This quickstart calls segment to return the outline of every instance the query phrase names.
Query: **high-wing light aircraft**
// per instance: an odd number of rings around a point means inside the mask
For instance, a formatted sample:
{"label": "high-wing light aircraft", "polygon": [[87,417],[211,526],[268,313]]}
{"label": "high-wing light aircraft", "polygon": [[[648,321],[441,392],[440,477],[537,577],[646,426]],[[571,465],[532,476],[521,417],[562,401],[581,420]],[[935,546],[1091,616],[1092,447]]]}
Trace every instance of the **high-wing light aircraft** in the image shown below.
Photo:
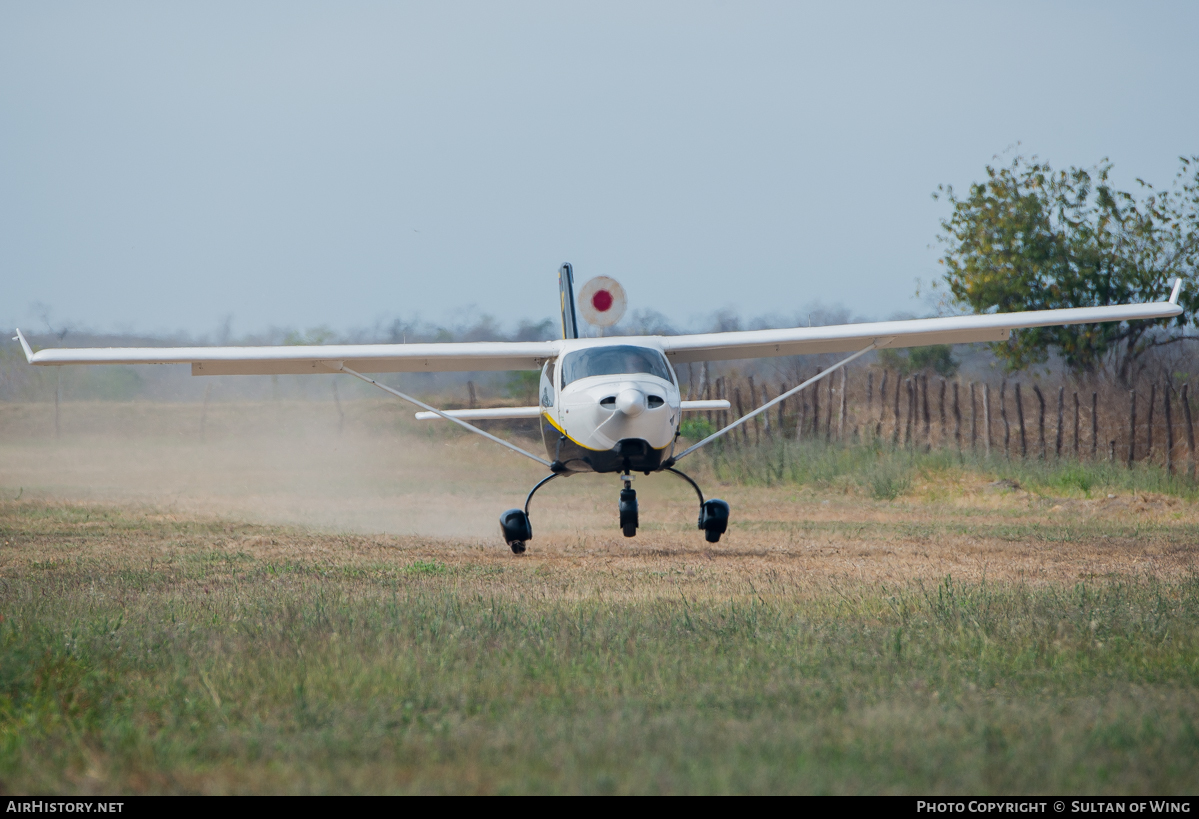
{"label": "high-wing light aircraft", "polygon": [[[191,364],[193,375],[344,373],[360,379],[420,408],[417,419],[446,419],[548,467],[550,473],[531,489],[523,507],[509,510],[500,517],[502,535],[515,554],[522,554],[533,534],[528,509],[536,491],[554,478],[587,472],[620,474],[619,523],[625,537],[634,537],[639,523],[633,473],[669,472],[690,483],[699,497],[698,525],[709,542],[717,543],[729,524],[729,505],[720,499],[705,500],[698,484],[674,466],[687,456],[759,414],[873,350],[943,344],[1004,341],[1017,328],[1168,318],[1183,312],[1177,303],[1182,280],[1176,280],[1168,300],[1161,302],[784,329],[663,336],[579,338],[572,267],[564,263],[559,272],[563,338],[553,341],[254,347],[47,349],[34,352],[18,329],[17,337],[30,364],[44,366],[95,364]],[[842,352],[852,354],[691,446],[676,452],[682,412],[729,408],[728,401],[682,401],[674,365],[696,362]],[[403,372],[539,370],[539,406],[531,407],[442,411],[370,378],[366,373]],[[540,418],[545,459],[468,423],[475,419]]]}

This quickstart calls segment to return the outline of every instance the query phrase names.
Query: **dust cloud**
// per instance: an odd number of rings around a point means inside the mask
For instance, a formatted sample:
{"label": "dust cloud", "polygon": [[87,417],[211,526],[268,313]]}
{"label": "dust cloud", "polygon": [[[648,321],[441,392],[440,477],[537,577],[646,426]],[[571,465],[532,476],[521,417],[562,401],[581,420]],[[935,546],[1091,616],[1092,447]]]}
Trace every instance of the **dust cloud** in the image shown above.
{"label": "dust cloud", "polygon": [[[53,404],[0,403],[0,489],[5,499],[17,498],[146,505],[190,515],[211,515],[248,522],[307,526],[326,531],[498,539],[498,516],[505,509],[522,506],[529,488],[548,473],[544,467],[443,422],[417,422],[406,405],[385,400],[344,401],[340,410],[330,401],[211,402],[206,409],[198,404],[138,402],[63,402],[56,437]],[[615,527],[618,484],[614,476],[587,476],[556,480],[538,493],[532,505],[535,534]],[[661,513],[681,527],[695,517],[693,492],[671,476],[641,477],[638,486],[649,514]],[[517,434],[514,440],[537,455],[541,450],[540,440]]]}

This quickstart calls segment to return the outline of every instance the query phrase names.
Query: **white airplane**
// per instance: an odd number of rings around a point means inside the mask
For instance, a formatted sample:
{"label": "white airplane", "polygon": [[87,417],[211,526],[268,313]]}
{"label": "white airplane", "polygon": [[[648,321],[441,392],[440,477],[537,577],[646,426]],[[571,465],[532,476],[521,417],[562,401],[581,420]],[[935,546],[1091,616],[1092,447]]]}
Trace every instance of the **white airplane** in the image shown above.
{"label": "white airplane", "polygon": [[[626,537],[634,536],[639,523],[632,473],[670,472],[689,482],[700,498],[698,525],[708,542],[717,543],[728,526],[729,505],[720,499],[705,500],[696,482],[674,467],[679,461],[759,414],[873,350],[943,344],[1004,341],[1017,328],[1168,318],[1183,312],[1177,303],[1182,280],[1177,278],[1168,301],[1162,302],[784,329],[661,336],[578,338],[572,265],[564,264],[559,271],[563,338],[555,341],[241,347],[49,349],[34,352],[18,329],[17,337],[30,364],[44,366],[99,364],[191,364],[193,375],[346,373],[423,409],[416,418],[448,420],[546,466],[551,472],[528,492],[524,506],[506,511],[500,518],[502,536],[516,555],[524,552],[532,534],[528,508],[537,489],[556,478],[581,473],[619,473],[623,484],[619,504],[620,527]],[[730,408],[727,401],[682,401],[674,365],[701,362],[851,351],[848,357],[676,454],[682,412]],[[530,407],[442,411],[383,384],[362,373],[533,370],[541,370],[539,407]],[[471,425],[473,419],[540,418],[545,459]]]}

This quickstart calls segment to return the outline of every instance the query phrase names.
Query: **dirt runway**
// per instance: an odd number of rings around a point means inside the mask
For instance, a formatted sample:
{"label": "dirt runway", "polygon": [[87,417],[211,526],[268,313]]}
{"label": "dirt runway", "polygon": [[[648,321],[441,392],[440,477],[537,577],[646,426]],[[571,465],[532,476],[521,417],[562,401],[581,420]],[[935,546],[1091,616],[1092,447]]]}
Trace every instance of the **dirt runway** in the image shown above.
{"label": "dirt runway", "polygon": [[[721,486],[699,471],[709,495],[724,497],[734,508],[731,529],[719,545],[709,545],[694,527],[695,501],[691,488],[669,475],[637,478],[643,528],[633,540],[622,537],[616,525],[617,482],[613,476],[578,476],[549,484],[533,502],[534,539],[525,558],[513,558],[498,536],[498,513],[523,503],[527,489],[544,473],[540,467],[484,442],[416,421],[395,403],[348,402],[344,425],[330,407],[313,402],[211,405],[201,438],[196,405],[73,403],[64,407],[61,438],[46,421],[47,406],[13,404],[0,408],[0,485],[10,541],[2,562],[7,570],[87,552],[91,557],[166,559],[173,550],[218,550],[274,560],[314,560],[376,567],[420,560],[534,567],[565,574],[604,572],[679,578],[713,573],[739,580],[785,576],[794,580],[830,578],[886,583],[945,577],[1067,583],[1080,578],[1119,575],[1167,576],[1194,571],[1199,550],[1199,508],[1173,497],[1134,495],[1057,498],[1009,486],[992,486],[985,475],[942,476],[918,482],[906,497],[888,502],[812,488]],[[94,510],[97,520],[49,517],[41,530],[17,532],[10,527],[21,506],[28,504]],[[105,514],[146,524],[110,526],[120,537],[103,537]],[[178,525],[196,523],[181,540]]]}

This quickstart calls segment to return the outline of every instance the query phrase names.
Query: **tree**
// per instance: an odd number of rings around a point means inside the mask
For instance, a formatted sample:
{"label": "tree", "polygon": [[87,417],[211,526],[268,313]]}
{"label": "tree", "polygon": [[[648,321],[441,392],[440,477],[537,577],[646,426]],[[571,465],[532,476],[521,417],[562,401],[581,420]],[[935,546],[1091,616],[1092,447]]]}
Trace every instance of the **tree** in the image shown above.
{"label": "tree", "polygon": [[1141,200],[1108,184],[1111,165],[1106,159],[1094,168],[1054,172],[1047,163],[1017,156],[1008,167],[987,167],[985,182],[972,184],[967,195],[959,198],[951,187],[941,186],[933,197],[945,196],[953,211],[942,223],[944,279],[954,300],[979,312],[1005,312],[1105,305],[1167,299],[1176,276],[1185,281],[1179,301],[1185,312],[1175,319],[1013,330],[1009,341],[993,345],[998,356],[1014,371],[1046,360],[1050,349],[1058,352],[1075,372],[1092,372],[1111,360],[1122,383],[1129,383],[1141,356],[1150,348],[1198,337],[1159,332],[1156,328],[1193,326],[1199,306],[1199,157],[1183,158],[1171,189],[1163,192],[1138,179],[1145,197]]}
{"label": "tree", "polygon": [[879,361],[885,368],[898,370],[901,376],[906,376],[914,372],[933,370],[939,375],[945,378],[951,378],[957,373],[960,363],[952,358],[950,345],[932,345],[901,350],[885,348],[879,352]]}

